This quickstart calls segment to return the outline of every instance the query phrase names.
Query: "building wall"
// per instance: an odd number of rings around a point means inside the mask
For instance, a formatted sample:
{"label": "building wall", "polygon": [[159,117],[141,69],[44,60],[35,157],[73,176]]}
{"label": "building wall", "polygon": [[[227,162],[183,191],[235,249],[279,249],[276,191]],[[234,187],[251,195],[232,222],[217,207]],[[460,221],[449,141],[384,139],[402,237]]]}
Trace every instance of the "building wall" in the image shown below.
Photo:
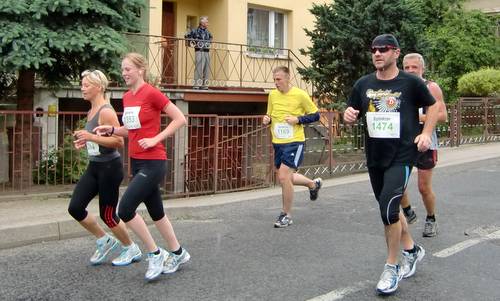
{"label": "building wall", "polygon": [[[285,48],[291,49],[297,56],[300,48],[306,47],[310,43],[304,32],[303,27],[312,29],[314,18],[309,11],[313,3],[324,3],[328,0],[296,0],[292,1],[274,0],[173,0],[167,2],[173,2],[175,7],[176,21],[176,33],[177,37],[183,37],[186,32],[188,16],[196,17],[196,21],[200,16],[205,15],[209,17],[209,28],[214,36],[214,41],[228,43],[247,44],[247,10],[249,6],[281,11],[287,14],[287,41]],[[163,0],[149,0],[144,13],[143,21],[145,32],[151,35],[161,35],[162,4]]]}
{"label": "building wall", "polygon": [[176,37],[183,37],[187,31],[188,17],[192,17],[193,25],[197,26],[199,18],[200,17],[205,15],[209,17],[210,31],[217,34],[216,40],[224,42],[227,41],[227,25],[226,21],[227,17],[227,4],[228,0],[171,0],[167,1],[159,0],[150,0],[148,10],[143,13],[150,19],[149,24],[151,30],[143,32],[153,35],[161,35],[162,7],[162,2],[170,2],[174,3],[174,9],[176,17],[175,23]]}
{"label": "building wall", "polygon": [[496,14],[500,13],[500,0],[468,0],[463,6],[467,9],[478,9],[486,13],[496,13]]}
{"label": "building wall", "polygon": [[318,1],[306,0],[283,1],[281,0],[230,0],[228,10],[232,13],[228,15],[229,32],[228,30],[228,40],[233,43],[247,44],[247,13],[248,7],[254,7],[280,11],[285,13],[287,17],[287,34],[285,47],[290,49],[306,64],[310,61],[299,54],[299,49],[304,48],[311,44],[303,29],[305,28],[312,29],[314,24],[314,17],[309,11],[313,3],[319,4],[327,2],[327,0]]}

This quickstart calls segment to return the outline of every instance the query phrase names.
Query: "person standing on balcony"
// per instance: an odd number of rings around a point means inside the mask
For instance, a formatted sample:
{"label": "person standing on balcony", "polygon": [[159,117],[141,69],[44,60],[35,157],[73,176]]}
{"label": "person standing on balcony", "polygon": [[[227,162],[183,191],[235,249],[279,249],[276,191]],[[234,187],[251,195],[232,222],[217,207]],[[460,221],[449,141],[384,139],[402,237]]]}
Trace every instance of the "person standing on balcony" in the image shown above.
{"label": "person standing on balcony", "polygon": [[[416,272],[416,264],[425,256],[425,249],[414,242],[409,232],[406,220],[400,210],[400,202],[419,151],[423,152],[430,148],[432,131],[436,123],[438,115],[438,106],[422,80],[415,76],[399,70],[397,66],[397,60],[400,54],[399,43],[393,35],[385,34],[376,37],[371,44],[372,61],[376,71],[357,80],[347,102],[348,106],[344,113],[344,121],[348,124],[353,124],[358,118],[363,118],[365,130],[366,157],[369,176],[375,197],[379,204],[380,213],[384,226],[388,254],[384,268],[376,288],[378,294],[391,294],[397,290],[400,279],[411,277]],[[427,116],[423,130],[419,127],[418,108],[428,107]],[[397,264],[401,244],[403,248],[401,266]]]}
{"label": "person standing on balcony", "polygon": [[294,196],[294,185],[299,185],[309,187],[310,200],[314,201],[318,198],[318,194],[322,184],[321,178],[317,178],[312,180],[298,173],[297,171],[303,159],[305,141],[304,124],[312,123],[319,120],[319,114],[318,109],[309,96],[307,92],[291,85],[290,80],[290,72],[287,66],[278,66],[273,71],[273,77],[276,88],[269,93],[268,100],[267,112],[263,119],[263,124],[266,125],[270,124],[275,157],[274,164],[277,170],[277,176],[282,188],[282,211],[274,224],[274,228],[282,228],[287,227],[293,223],[291,216],[292,205]]}
{"label": "person standing on balcony", "polygon": [[[68,210],[69,214],[97,238],[97,249],[90,259],[91,264],[96,265],[103,263],[107,258],[121,243],[122,249],[121,255],[112,261],[113,265],[124,266],[141,259],[142,254],[137,244],[133,243],[129,236],[124,223],[120,221],[116,213],[119,195],[119,187],[123,177],[122,159],[116,148],[123,147],[123,138],[114,135],[104,136],[99,136],[93,133],[93,129],[99,125],[119,126],[118,118],[113,108],[106,99],[104,94],[108,84],[106,76],[100,70],[88,71],[82,73],[81,91],[84,99],[91,103],[91,108],[87,115],[87,122],[83,130],[74,131],[74,144],[77,149],[86,148],[89,159],[89,163],[86,170],[79,180],[72,195]],[[97,195],[99,195],[99,205],[100,217],[113,233],[115,237],[108,235],[97,222],[96,218],[86,210],[89,203]]]}
{"label": "person standing on balcony", "polygon": [[195,48],[195,67],[194,82],[193,89],[208,89],[208,82],[210,70],[210,57],[209,53],[213,37],[208,29],[208,25],[209,25],[207,16],[201,16],[199,22],[199,26],[191,31],[184,36],[188,41],[189,45]]}
{"label": "person standing on balcony", "polygon": [[[128,148],[133,176],[121,199],[117,213],[142,241],[147,249],[147,259],[149,263],[145,276],[146,280],[151,281],[159,277],[162,273],[166,274],[175,272],[180,266],[190,260],[190,254],[179,244],[172,225],[165,213],[159,186],[164,178],[166,171],[166,150],[163,142],[168,136],[173,136],[178,129],[186,125],[186,119],[183,114],[162,92],[145,81],[147,63],[144,57],[137,53],[128,53],[121,62],[122,76],[129,89],[123,96],[123,103],[124,111],[122,119],[124,125],[119,127],[104,125],[95,128],[96,132],[101,135],[117,135],[123,137],[128,137]],[[141,201],[144,203],[156,227],[168,245],[169,252],[157,245],[142,217],[135,212]],[[161,112],[166,114],[170,121],[167,127],[161,131]]]}
{"label": "person standing on balcony", "polygon": [[[432,237],[437,235],[438,228],[435,213],[435,206],[436,198],[432,188],[432,177],[433,169],[437,162],[437,156],[438,140],[435,128],[432,133],[432,140],[430,149],[425,152],[419,154],[416,166],[418,170],[418,188],[422,198],[427,214],[426,220],[424,226],[423,237]],[[443,94],[438,84],[423,78],[425,67],[424,57],[417,53],[409,53],[403,59],[403,66],[405,71],[415,75],[424,81],[431,94],[435,99],[439,108],[438,121],[445,122],[447,118],[446,106],[443,99]],[[417,218],[416,214],[411,207],[407,192],[405,192],[401,201],[401,206],[408,223],[411,224],[415,222]],[[421,125],[425,122],[427,107],[425,107],[419,111],[419,118]]]}

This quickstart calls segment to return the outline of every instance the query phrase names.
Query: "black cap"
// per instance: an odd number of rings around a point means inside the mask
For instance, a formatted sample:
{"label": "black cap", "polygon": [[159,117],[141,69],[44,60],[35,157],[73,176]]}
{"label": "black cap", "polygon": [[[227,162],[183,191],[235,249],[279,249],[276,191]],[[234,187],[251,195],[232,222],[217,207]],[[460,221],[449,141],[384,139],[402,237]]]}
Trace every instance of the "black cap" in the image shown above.
{"label": "black cap", "polygon": [[372,47],[389,46],[391,46],[395,48],[400,48],[399,44],[396,38],[391,34],[383,34],[378,36],[373,40],[372,45]]}

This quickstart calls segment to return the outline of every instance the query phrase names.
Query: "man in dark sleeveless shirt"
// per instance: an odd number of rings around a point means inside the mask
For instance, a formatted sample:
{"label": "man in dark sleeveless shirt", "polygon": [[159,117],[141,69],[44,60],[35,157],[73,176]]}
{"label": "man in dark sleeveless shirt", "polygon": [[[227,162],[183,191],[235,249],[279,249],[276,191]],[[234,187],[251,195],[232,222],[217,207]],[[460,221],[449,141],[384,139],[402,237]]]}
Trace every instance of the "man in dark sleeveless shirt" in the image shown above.
{"label": "man in dark sleeveless shirt", "polygon": [[[424,226],[423,237],[432,237],[437,235],[438,227],[435,215],[435,195],[432,188],[432,173],[437,161],[438,140],[435,128],[432,134],[432,140],[430,149],[420,154],[417,161],[416,166],[418,170],[418,186],[427,214],[426,220]],[[443,100],[443,94],[438,84],[423,78],[423,74],[425,69],[425,63],[422,55],[415,53],[406,54],[403,60],[403,67],[406,72],[416,75],[424,81],[432,96],[434,97],[439,108],[438,121],[445,122],[447,119],[447,113],[445,104]],[[401,201],[401,205],[404,214],[407,220],[410,224],[415,222],[417,218],[416,214],[411,207],[407,192],[406,191]],[[426,106],[419,111],[419,118],[421,125],[426,121]]]}

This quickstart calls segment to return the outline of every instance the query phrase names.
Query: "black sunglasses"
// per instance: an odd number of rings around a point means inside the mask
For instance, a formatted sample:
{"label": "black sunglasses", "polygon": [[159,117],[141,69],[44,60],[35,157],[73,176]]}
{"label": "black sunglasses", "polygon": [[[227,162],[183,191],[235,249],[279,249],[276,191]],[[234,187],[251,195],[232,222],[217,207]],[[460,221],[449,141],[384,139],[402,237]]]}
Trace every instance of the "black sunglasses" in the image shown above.
{"label": "black sunglasses", "polygon": [[380,53],[384,53],[392,49],[397,49],[397,48],[393,46],[388,45],[386,46],[377,46],[371,47],[371,53],[375,54],[378,50],[379,52]]}

